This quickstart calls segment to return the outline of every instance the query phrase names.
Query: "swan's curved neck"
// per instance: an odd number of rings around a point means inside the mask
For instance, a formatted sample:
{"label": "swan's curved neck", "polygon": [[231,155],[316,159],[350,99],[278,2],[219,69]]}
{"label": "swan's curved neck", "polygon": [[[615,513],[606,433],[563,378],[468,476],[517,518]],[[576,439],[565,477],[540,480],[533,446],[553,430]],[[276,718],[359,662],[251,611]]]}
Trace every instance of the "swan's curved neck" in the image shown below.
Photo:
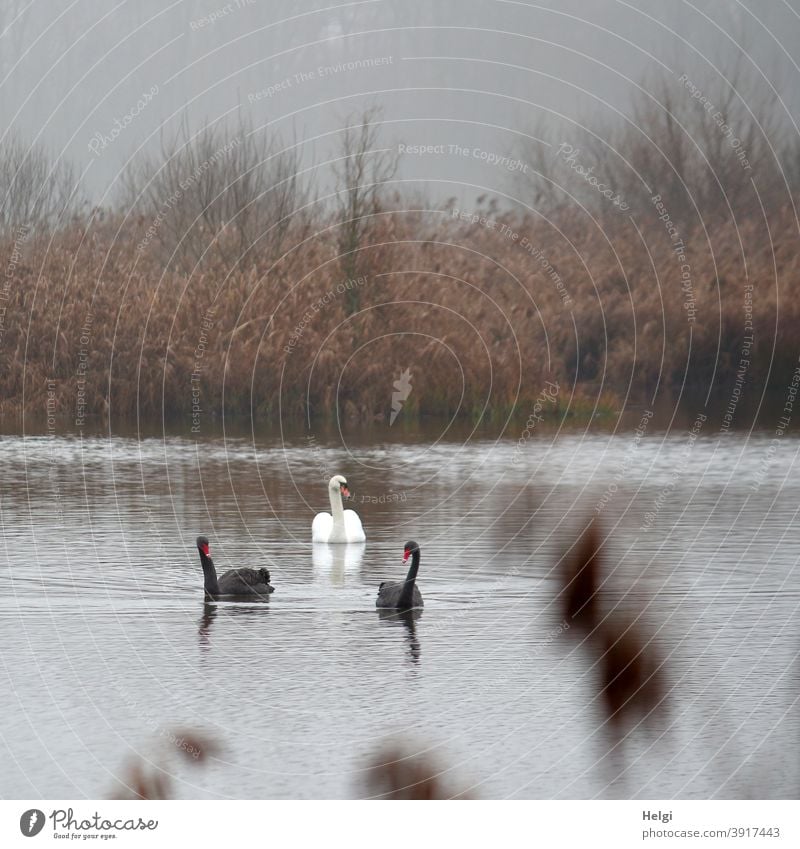
{"label": "swan's curved neck", "polygon": [[207,597],[212,597],[219,594],[219,587],[215,568],[212,559],[200,551],[200,557],[204,575],[204,586]]}
{"label": "swan's curved neck", "polygon": [[331,513],[333,520],[333,533],[339,532],[344,533],[344,513],[341,493],[340,489],[337,485],[335,488],[329,488],[329,493],[331,509]]}
{"label": "swan's curved neck", "polygon": [[418,573],[420,558],[420,554],[419,550],[412,551],[412,562],[407,575],[398,603],[398,607],[403,608],[410,608],[413,604],[413,596],[416,578]]}

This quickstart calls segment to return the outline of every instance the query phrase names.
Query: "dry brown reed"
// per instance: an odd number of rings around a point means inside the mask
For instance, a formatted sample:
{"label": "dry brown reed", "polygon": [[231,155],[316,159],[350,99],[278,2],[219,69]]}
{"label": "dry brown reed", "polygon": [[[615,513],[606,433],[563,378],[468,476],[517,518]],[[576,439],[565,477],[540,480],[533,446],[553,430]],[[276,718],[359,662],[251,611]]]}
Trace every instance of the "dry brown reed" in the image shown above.
{"label": "dry brown reed", "polygon": [[568,622],[585,631],[592,631],[599,622],[600,614],[598,599],[600,548],[601,542],[594,521],[590,521],[586,529],[577,541],[572,556],[566,561],[562,598],[564,615]]}
{"label": "dry brown reed", "polygon": [[[463,415],[531,409],[547,380],[560,382],[559,413],[574,384],[590,398],[605,390],[643,400],[660,383],[661,391],[734,384],[745,334],[745,285],[751,285],[754,346],[747,381],[779,383],[796,363],[794,335],[800,301],[784,297],[799,264],[793,245],[794,214],[787,208],[770,220],[770,239],[764,238],[763,222],[747,221],[738,228],[723,224],[714,235],[714,252],[706,252],[701,230],[685,234],[692,253],[694,322],[689,323],[675,260],[657,227],[641,239],[630,221],[621,219],[598,229],[565,212],[558,233],[554,223],[505,213],[494,219],[537,246],[562,281],[572,303],[566,306],[550,274],[524,249],[492,228],[455,220],[447,210],[439,210],[437,241],[416,241],[424,225],[414,213],[399,211],[374,218],[360,267],[369,269],[357,284],[361,311],[348,316],[333,231],[323,229],[265,272],[210,263],[191,274],[165,270],[157,258],[138,248],[121,220],[113,217],[56,233],[51,241],[33,237],[23,245],[8,286],[0,351],[0,413],[44,417],[49,389],[59,412],[72,420],[84,401],[88,416],[180,417],[189,422],[194,374],[205,415],[252,414],[257,419],[311,415],[370,419],[386,411],[397,374],[406,367],[416,376],[405,414]],[[746,277],[739,241],[748,245]]]}
{"label": "dry brown reed", "polygon": [[604,713],[611,729],[616,733],[622,731],[628,721],[640,717],[648,718],[666,707],[665,698],[664,664],[654,641],[646,636],[637,616],[624,615],[606,597],[608,593],[604,566],[603,539],[596,520],[591,519],[572,548],[571,554],[562,560],[560,597],[565,616],[579,627],[564,630],[570,639],[578,638],[593,664],[600,670],[598,688]]}
{"label": "dry brown reed", "polygon": [[117,780],[117,785],[108,798],[128,800],[161,800],[173,798],[173,791],[171,779],[173,772],[171,765],[177,758],[195,766],[203,763],[218,750],[217,745],[208,737],[198,732],[184,729],[177,729],[166,734],[167,744],[156,758],[146,758],[138,755],[130,760]]}
{"label": "dry brown reed", "polygon": [[366,787],[370,796],[383,799],[400,800],[426,800],[467,799],[472,798],[467,792],[454,792],[446,780],[446,771],[437,765],[428,757],[410,752],[399,746],[392,746],[384,749],[373,759],[366,773]]}
{"label": "dry brown reed", "polygon": [[[581,179],[583,206],[557,197],[504,209],[493,199],[479,198],[475,210],[426,206],[422,199],[389,194],[394,162],[370,159],[377,140],[377,110],[369,110],[345,131],[337,203],[319,204],[298,174],[297,147],[238,128],[209,127],[164,143],[161,159],[142,160],[132,166],[117,210],[97,210],[80,220],[51,215],[25,232],[0,227],[5,272],[0,285],[0,414],[104,422],[110,417],[176,418],[190,424],[194,406],[205,422],[225,414],[269,418],[334,417],[372,421],[388,412],[394,379],[407,368],[414,377],[403,415],[527,416],[548,380],[563,388],[547,411],[558,416],[600,405],[612,412],[626,402],[653,404],[656,391],[666,397],[716,388],[725,399],[741,374],[742,344],[749,339],[745,396],[768,385],[785,386],[797,363],[795,337],[800,301],[792,295],[798,268],[795,183],[786,183],[757,127],[745,126],[746,110],[734,110],[739,135],[749,145],[754,165],[743,177],[742,163],[678,80],[636,106],[639,125],[606,128],[603,145],[585,148],[631,202],[624,213]],[[576,176],[561,160],[548,163],[556,184]],[[698,148],[677,131],[677,118],[703,142]],[[625,163],[629,159],[647,176],[647,187]],[[725,106],[726,87],[710,94]]]}
{"label": "dry brown reed", "polygon": [[617,619],[604,623],[600,634],[602,655],[602,693],[604,708],[609,721],[614,726],[620,728],[628,717],[640,715],[647,717],[664,705],[665,693],[664,676],[662,670],[663,665],[654,646],[647,641],[632,622]]}

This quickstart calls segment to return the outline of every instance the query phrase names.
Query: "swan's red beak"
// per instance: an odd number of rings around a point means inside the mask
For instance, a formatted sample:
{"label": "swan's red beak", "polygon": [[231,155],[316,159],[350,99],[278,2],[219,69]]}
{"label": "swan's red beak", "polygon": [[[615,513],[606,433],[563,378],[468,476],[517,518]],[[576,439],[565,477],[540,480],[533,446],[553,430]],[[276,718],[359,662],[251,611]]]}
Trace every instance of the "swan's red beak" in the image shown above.
{"label": "swan's red beak", "polygon": [[410,551],[407,549],[404,550],[403,558],[403,562],[406,562],[408,558],[410,555]]}
{"label": "swan's red beak", "polygon": [[343,486],[342,485],[341,490],[342,495],[346,498],[350,498],[350,492],[348,487],[347,486]]}
{"label": "swan's red beak", "polygon": [[205,556],[209,556],[209,545],[204,543],[201,547],[202,552]]}

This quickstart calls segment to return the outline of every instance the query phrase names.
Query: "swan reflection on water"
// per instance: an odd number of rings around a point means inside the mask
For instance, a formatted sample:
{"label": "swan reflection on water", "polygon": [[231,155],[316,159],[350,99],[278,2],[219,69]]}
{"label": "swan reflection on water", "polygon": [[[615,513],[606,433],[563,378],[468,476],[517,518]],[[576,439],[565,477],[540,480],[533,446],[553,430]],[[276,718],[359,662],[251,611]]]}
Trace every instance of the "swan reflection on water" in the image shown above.
{"label": "swan reflection on water", "polygon": [[262,615],[269,610],[269,597],[265,596],[263,601],[255,601],[242,604],[207,601],[203,602],[203,613],[199,621],[198,634],[200,647],[206,650],[211,647],[210,633],[213,624],[221,609],[225,616],[239,616]]}
{"label": "swan reflection on water", "polygon": [[415,664],[419,663],[421,655],[421,645],[416,632],[416,621],[423,615],[423,608],[417,608],[401,611],[382,608],[378,608],[377,612],[380,620],[384,620],[394,623],[397,627],[401,626],[405,628],[407,632],[406,636],[409,644],[409,655],[411,662]]}
{"label": "swan reflection on water", "polygon": [[315,543],[312,546],[312,560],[315,578],[337,586],[345,585],[347,575],[357,575],[360,571],[366,545],[362,543],[337,544]]}
{"label": "swan reflection on water", "polygon": [[202,648],[210,648],[209,632],[212,624],[217,615],[217,604],[210,603],[206,601],[203,606],[203,614],[201,618],[198,633],[200,640],[200,644]]}

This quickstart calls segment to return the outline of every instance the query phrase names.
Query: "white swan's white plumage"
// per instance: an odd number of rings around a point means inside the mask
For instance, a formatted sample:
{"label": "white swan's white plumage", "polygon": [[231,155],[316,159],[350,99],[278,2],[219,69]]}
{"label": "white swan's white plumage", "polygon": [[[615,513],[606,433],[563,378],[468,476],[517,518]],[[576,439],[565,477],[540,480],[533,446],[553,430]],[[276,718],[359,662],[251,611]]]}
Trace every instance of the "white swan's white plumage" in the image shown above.
{"label": "white swan's white plumage", "polygon": [[364,542],[366,538],[360,518],[354,510],[343,510],[342,495],[349,496],[346,478],[340,475],[336,475],[330,479],[328,487],[331,507],[331,513],[320,513],[315,516],[312,525],[312,542],[342,543],[357,542]]}

